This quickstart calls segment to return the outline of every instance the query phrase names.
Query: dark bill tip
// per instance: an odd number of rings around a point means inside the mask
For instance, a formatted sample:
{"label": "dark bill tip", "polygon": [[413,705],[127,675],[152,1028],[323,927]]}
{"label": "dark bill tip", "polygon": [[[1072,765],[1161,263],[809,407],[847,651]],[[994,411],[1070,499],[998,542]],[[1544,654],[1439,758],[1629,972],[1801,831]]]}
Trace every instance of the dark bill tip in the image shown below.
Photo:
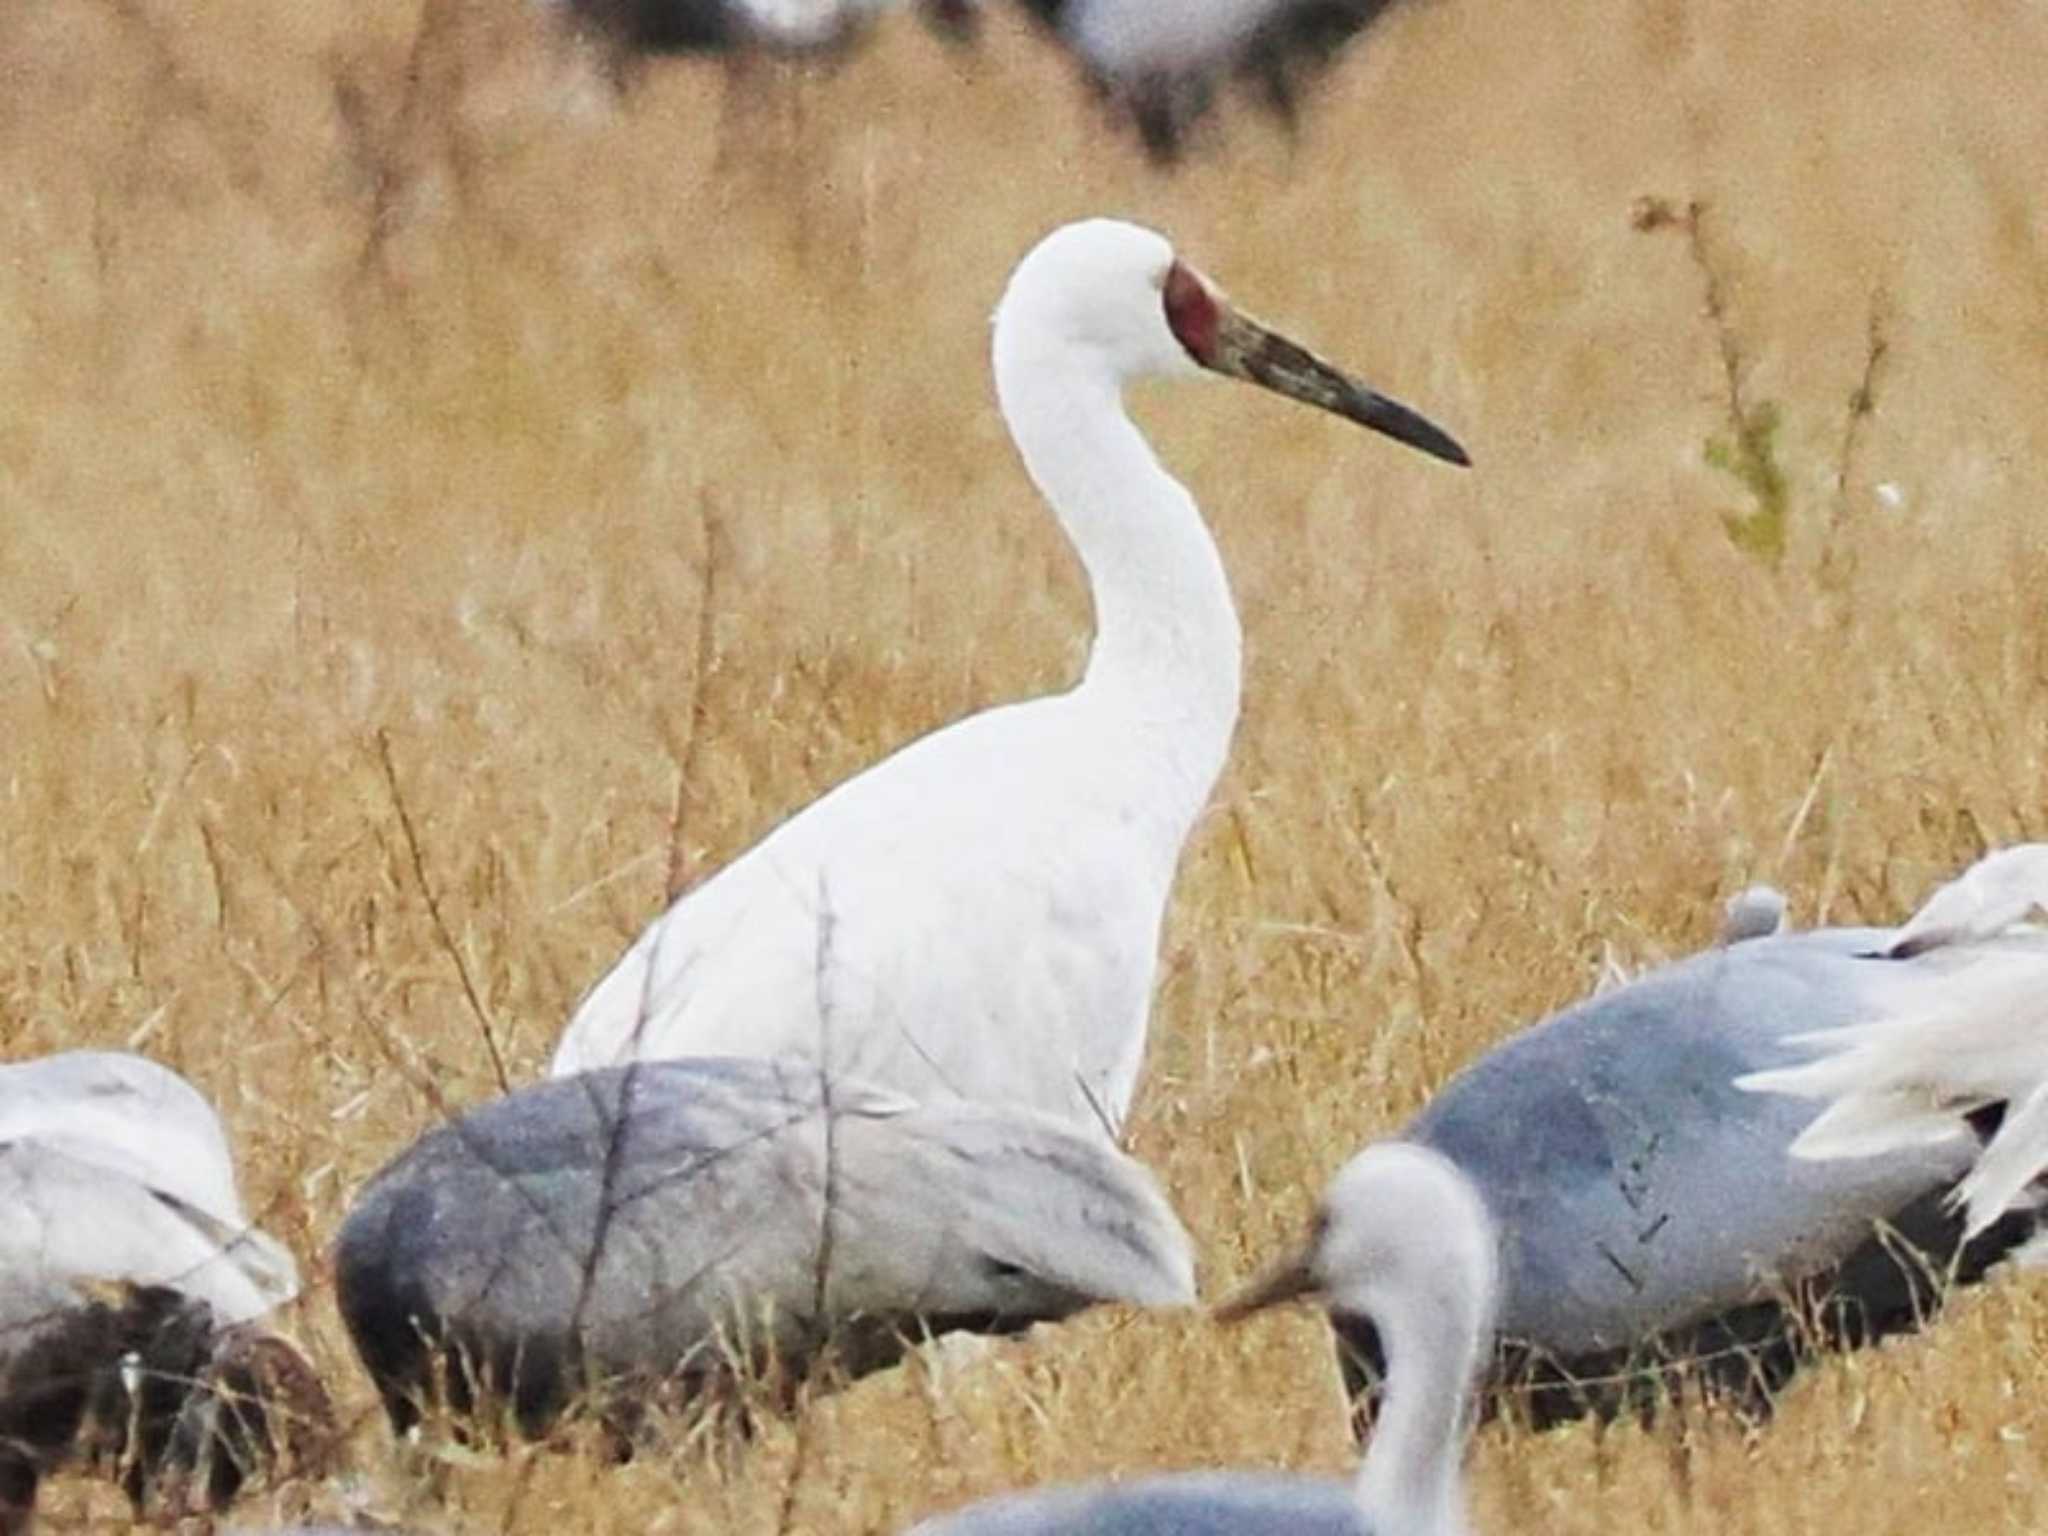
{"label": "dark bill tip", "polygon": [[1446,462],[1462,467],[1470,467],[1472,459],[1456,439],[1414,410],[1371,391],[1362,390],[1358,410],[1347,413],[1363,425]]}

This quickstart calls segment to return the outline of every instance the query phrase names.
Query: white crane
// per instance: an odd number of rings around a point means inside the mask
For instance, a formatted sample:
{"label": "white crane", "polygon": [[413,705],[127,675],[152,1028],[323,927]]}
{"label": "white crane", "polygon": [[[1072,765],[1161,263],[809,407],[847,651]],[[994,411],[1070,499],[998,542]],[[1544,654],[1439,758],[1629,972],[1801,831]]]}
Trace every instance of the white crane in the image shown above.
{"label": "white crane", "polygon": [[1172,1475],[1025,1493],[988,1501],[915,1526],[909,1536],[1152,1536],[1467,1536],[1460,1469],[1475,1371],[1490,1342],[1498,1279],[1497,1240],[1482,1199],[1451,1162],[1426,1148],[1389,1141],[1360,1152],[1332,1181],[1305,1249],[1217,1312],[1226,1321],[1301,1295],[1319,1295],[1332,1313],[1372,1320],[1389,1350],[1388,1395],[1367,1453],[1351,1486],[1328,1479],[1230,1471]]}
{"label": "white crane", "polygon": [[2029,1187],[2048,1170],[2048,932],[2022,921],[2048,903],[2048,844],[2026,844],[1992,853],[1938,891],[1878,950],[1905,979],[1916,968],[1932,968],[1939,985],[1899,991],[1896,1007],[1870,1009],[1857,1023],[1795,1036],[1788,1043],[1821,1053],[1810,1062],[1741,1076],[1740,1088],[1831,1101],[1791,1145],[1794,1157],[1821,1161],[1886,1153],[1949,1141],[1980,1111],[1999,1110],[1998,1125],[1953,1196],[1967,1211],[1967,1230],[1974,1235],[2029,1198]]}
{"label": "white crane", "polygon": [[899,1093],[1021,1103],[1115,1134],[1130,1104],[1141,1063],[1162,918],[1181,849],[1223,765],[1239,707],[1241,634],[1219,555],[1191,497],[1160,465],[1121,405],[1123,385],[1143,375],[1191,375],[1203,367],[1320,406],[1456,464],[1468,460],[1447,434],[1234,310],[1159,234],[1100,218],[1053,231],[1019,264],[994,318],[993,365],[1000,407],[1027,468],[1080,556],[1093,594],[1097,638],[1083,678],[1070,692],[986,710],[926,736],[823,796],[674,904],[581,1001],[552,1062],[556,1076],[642,1058],[799,1055]]}

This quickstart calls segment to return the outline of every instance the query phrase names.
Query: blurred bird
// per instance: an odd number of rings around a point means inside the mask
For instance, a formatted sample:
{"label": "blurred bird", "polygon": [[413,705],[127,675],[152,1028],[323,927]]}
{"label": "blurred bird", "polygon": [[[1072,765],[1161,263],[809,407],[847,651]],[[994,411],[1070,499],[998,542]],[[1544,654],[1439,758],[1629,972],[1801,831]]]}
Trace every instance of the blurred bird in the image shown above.
{"label": "blurred bird", "polygon": [[1371,1319],[1386,1343],[1392,1360],[1384,1412],[1353,1482],[1238,1471],[1188,1473],[1026,1492],[987,1501],[915,1526],[910,1536],[1382,1536],[1467,1536],[1460,1466],[1468,1425],[1468,1395],[1491,1330],[1498,1285],[1495,1232],[1477,1192],[1446,1158],[1421,1147],[1386,1142],[1357,1154],[1332,1181],[1304,1249],[1217,1312],[1227,1322],[1294,1297],[1317,1295],[1333,1315]]}
{"label": "blurred bird", "polygon": [[467,1421],[508,1405],[523,1433],[535,1437],[572,1405],[586,1407],[626,1435],[648,1404],[717,1395],[758,1376],[792,1387],[821,1355],[850,1376],[890,1365],[917,1339],[957,1328],[1008,1333],[1106,1300],[1160,1306],[1194,1301],[1189,1241],[1151,1176],[1131,1159],[1038,1113],[958,1102],[924,1104],[792,1061],[713,1059],[640,1064],[530,1086],[429,1133],[371,1180],[348,1215],[335,1247],[339,1303],[350,1334],[401,1435],[438,1401]]}
{"label": "blurred bird", "polygon": [[1793,1143],[1791,1152],[1800,1159],[1865,1158],[1929,1145],[1950,1146],[1965,1127],[1986,1126],[1990,1138],[1953,1194],[1972,1236],[1987,1229],[2009,1209],[2034,1207],[2036,1183],[2048,1169],[2048,932],[2023,920],[2048,904],[2048,844],[2025,844],[1993,853],[1941,888],[1872,955],[1902,977],[1925,971],[1940,975],[1940,985],[1898,990],[1849,1023],[1793,1035],[1789,1043],[1817,1056],[1807,1062],[1749,1074],[1737,1080],[1743,1089],[1828,1101],[1824,1109]]}
{"label": "blurred bird", "polygon": [[[1257,101],[1291,123],[1304,85],[1386,10],[1391,0],[1105,0],[1016,0],[1073,59],[1087,84],[1136,128],[1148,153],[1169,162],[1183,151],[1190,127],[1212,107],[1222,85],[1233,80],[1247,86]],[[869,20],[903,0],[546,0],[627,54],[685,52],[803,54],[844,46],[865,35]],[[972,36],[984,0],[916,0],[916,6],[935,29],[957,40]]]}
{"label": "blurred bird", "polygon": [[570,12],[577,21],[625,49],[650,52],[695,52],[750,51],[798,53],[836,47],[851,40],[874,14],[896,4],[899,0],[543,0],[544,4]]}
{"label": "blurred bird", "polygon": [[1174,6],[1147,0],[1022,0],[1075,60],[1088,84],[1135,127],[1145,148],[1155,161],[1172,162],[1184,149],[1190,128],[1211,109],[1222,85],[1234,80],[1249,87],[1256,101],[1292,125],[1304,86],[1354,37],[1375,22],[1393,0],[1189,0]]}
{"label": "blurred bird", "polygon": [[1308,402],[1455,464],[1468,461],[1443,431],[1240,313],[1157,233],[1099,218],[1053,231],[1019,265],[995,315],[993,351],[997,398],[1025,464],[1079,554],[1094,597],[1097,636],[1084,677],[1070,692],[986,710],[930,734],[823,796],[675,903],[581,1001],[553,1058],[557,1076],[625,1061],[691,1055],[802,1055],[881,1088],[1034,1106],[1114,1138],[1130,1105],[1142,1058],[1160,931],[1180,852],[1224,762],[1239,708],[1241,631],[1218,553],[1191,496],[1163,470],[1122,406],[1122,388],[1137,377],[1217,372]]}

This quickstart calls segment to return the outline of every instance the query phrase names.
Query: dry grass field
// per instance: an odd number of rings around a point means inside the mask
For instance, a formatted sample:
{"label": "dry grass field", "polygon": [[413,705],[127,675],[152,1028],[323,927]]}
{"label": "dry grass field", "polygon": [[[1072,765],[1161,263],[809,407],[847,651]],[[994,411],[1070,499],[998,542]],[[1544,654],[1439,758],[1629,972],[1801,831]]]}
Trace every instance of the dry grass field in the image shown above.
{"label": "dry grass field", "polygon": [[[1137,411],[1216,528],[1248,632],[1247,702],[1231,766],[1182,868],[1135,1137],[1195,1231],[1212,1295],[1290,1238],[1328,1172],[1489,1043],[1597,978],[1701,943],[1725,894],[1755,878],[1786,885],[1800,921],[1891,919],[1986,846],[2048,834],[2048,112],[2048,11],[2032,3],[1415,0],[1321,83],[1297,135],[1231,110],[1170,176],[1105,127],[1060,60],[1005,15],[970,54],[896,24],[839,70],[660,68],[622,98],[510,0],[10,0],[0,36],[0,1055],[128,1043],[174,1064],[223,1107],[252,1204],[306,1265],[310,1295],[292,1318],[356,1422],[349,1473],[256,1495],[239,1519],[360,1511],[430,1529],[519,1533],[874,1531],[999,1486],[1120,1469],[1237,1461],[1337,1470],[1349,1461],[1321,1326],[1301,1313],[1222,1334],[1195,1317],[1100,1314],[966,1361],[921,1362],[818,1403],[727,1466],[689,1444],[616,1470],[560,1453],[402,1469],[334,1316],[324,1246],[359,1182],[441,1113],[538,1075],[572,1002],[661,903],[819,791],[911,736],[986,703],[1065,685],[1089,635],[1080,575],[1007,446],[985,377],[986,319],[1014,259],[1056,221],[1101,210],[1154,222],[1246,304],[1458,432],[1478,464],[1460,475],[1327,419],[1221,383],[1147,392]],[[1481,1528],[1501,1532],[2015,1532],[2048,1529],[2048,1292],[2006,1275],[1921,1338],[1809,1374],[1764,1433],[1709,1415],[1664,1430],[1480,1435],[1470,1462]],[[45,1501],[51,1531],[118,1525],[126,1511],[104,1488],[60,1481]]]}

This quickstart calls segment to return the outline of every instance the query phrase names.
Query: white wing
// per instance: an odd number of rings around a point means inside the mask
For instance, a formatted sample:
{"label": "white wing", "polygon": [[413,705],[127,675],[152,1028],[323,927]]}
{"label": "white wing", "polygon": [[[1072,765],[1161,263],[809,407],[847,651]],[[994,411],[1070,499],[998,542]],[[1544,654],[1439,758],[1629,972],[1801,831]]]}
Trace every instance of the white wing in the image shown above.
{"label": "white wing", "polygon": [[227,1225],[246,1225],[234,1179],[231,1156],[219,1120],[208,1102],[178,1074],[146,1058],[118,1052],[74,1051],[0,1067],[0,1143],[33,1140],[167,1194]]}
{"label": "white wing", "polygon": [[1984,939],[2003,933],[2038,907],[2048,905],[2048,844],[2025,844],[1986,855],[1961,876],[1937,890],[1896,934],[1889,952],[1908,956],[1926,949]]}

